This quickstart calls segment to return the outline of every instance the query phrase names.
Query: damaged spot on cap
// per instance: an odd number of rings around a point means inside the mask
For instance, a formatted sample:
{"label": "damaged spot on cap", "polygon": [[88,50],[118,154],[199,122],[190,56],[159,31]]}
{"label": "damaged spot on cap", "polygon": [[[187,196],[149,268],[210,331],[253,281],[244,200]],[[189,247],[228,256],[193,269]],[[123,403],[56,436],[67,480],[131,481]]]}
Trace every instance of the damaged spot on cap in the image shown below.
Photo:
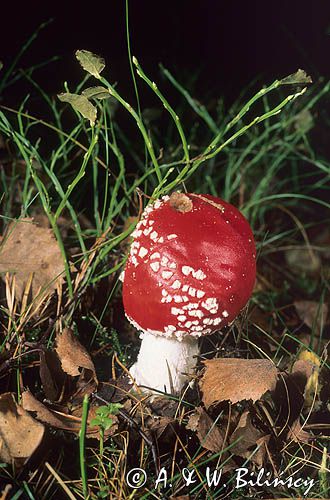
{"label": "damaged spot on cap", "polygon": [[182,193],[174,192],[170,197],[170,201],[169,201],[171,208],[179,212],[184,213],[190,212],[193,208],[193,204],[190,198],[186,195]]}

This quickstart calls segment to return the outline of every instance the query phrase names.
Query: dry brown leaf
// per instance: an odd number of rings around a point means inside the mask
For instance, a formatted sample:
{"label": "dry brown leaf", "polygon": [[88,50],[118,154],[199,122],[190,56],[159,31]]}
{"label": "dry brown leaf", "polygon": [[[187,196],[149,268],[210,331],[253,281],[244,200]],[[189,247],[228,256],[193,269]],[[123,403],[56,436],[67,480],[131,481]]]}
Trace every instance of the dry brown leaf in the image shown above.
{"label": "dry brown leaf", "polygon": [[312,251],[308,248],[293,248],[285,252],[286,261],[291,270],[296,274],[302,273],[311,275],[319,273],[321,266],[321,260],[318,254]]}
{"label": "dry brown leaf", "polygon": [[254,306],[252,310],[249,313],[249,321],[258,327],[262,330],[267,331],[269,331],[270,326],[273,319],[270,314],[259,307],[258,306]]}
{"label": "dry brown leaf", "polygon": [[305,431],[300,423],[299,418],[297,418],[290,427],[287,437],[287,440],[296,442],[297,443],[301,442],[306,443],[308,443],[312,438],[313,437],[309,432]]}
{"label": "dry brown leaf", "polygon": [[[232,445],[230,448],[230,452],[241,457],[246,458],[250,457],[251,461],[261,467],[263,464],[266,451],[265,445],[269,440],[269,435],[265,435],[253,426],[251,419],[251,414],[246,410],[241,416],[237,426],[230,438],[230,442]],[[251,452],[259,445],[259,447],[256,453],[251,456]]]}
{"label": "dry brown leaf", "polygon": [[206,368],[200,383],[200,387],[203,393],[203,401],[207,408],[214,403],[228,400],[234,403],[244,400],[251,400],[254,402],[262,397],[266,392],[274,389],[277,381],[278,371],[272,362],[266,359],[250,359],[218,358],[216,359],[208,360],[204,362]]}
{"label": "dry brown leaf", "polygon": [[23,466],[27,460],[31,457],[40,444],[43,438],[45,429],[43,425],[35,420],[32,416],[27,413],[23,407],[17,404],[12,393],[5,393],[0,396],[0,460],[7,463],[11,463],[18,467]]}
{"label": "dry brown leaf", "polygon": [[272,397],[278,410],[277,419],[278,425],[291,425],[299,416],[302,410],[305,400],[305,390],[307,382],[312,375],[314,370],[313,365],[309,360],[297,360],[293,365],[291,373],[284,373],[280,378],[275,391]]}
{"label": "dry brown leaf", "polygon": [[[169,417],[173,419],[175,419],[175,415],[177,414],[178,408],[178,402],[175,400],[171,400],[166,397],[155,397],[149,404],[151,409],[154,414]],[[130,383],[130,388],[132,387]]]}
{"label": "dry brown leaf", "polygon": [[57,355],[54,351],[48,350],[42,350],[40,353],[40,365],[39,372],[44,394],[48,400],[55,402],[58,398],[62,391],[66,377],[61,367],[59,359]]}
{"label": "dry brown leaf", "polygon": [[325,324],[328,313],[328,307],[325,303],[321,304],[313,301],[304,300],[300,301],[295,301],[294,304],[297,312],[301,320],[311,329],[316,328],[316,334],[320,334],[321,330]]}
{"label": "dry brown leaf", "polygon": [[[27,390],[22,395],[22,404],[24,409],[30,412],[34,412],[37,419],[50,426],[55,428],[72,432],[78,434],[80,430],[81,426],[82,406],[75,408],[72,414],[65,414],[58,411],[54,411],[46,407],[47,406],[35,398],[31,392]],[[96,411],[97,407],[92,406],[89,408],[86,435],[88,437],[100,438],[99,428],[94,426],[89,425],[90,421],[97,416]],[[118,418],[114,415],[108,415],[113,420],[113,424],[111,428],[106,430],[104,434],[105,439],[114,434],[118,428]]]}
{"label": "dry brown leaf", "polygon": [[202,446],[206,449],[212,452],[218,452],[222,450],[224,442],[224,437],[218,426],[217,427],[207,413],[202,407],[198,407],[194,413],[190,417],[186,428],[195,432],[197,432],[197,436]]}
{"label": "dry brown leaf", "polygon": [[61,362],[62,368],[66,373],[72,376],[79,376],[81,373],[81,368],[92,372],[92,377],[97,383],[97,379],[94,364],[87,350],[81,344],[71,329],[65,328],[62,333],[57,335],[56,340],[56,351]]}
{"label": "dry brown leaf", "polygon": [[22,395],[22,404],[24,409],[30,412],[34,412],[37,419],[55,428],[76,432],[80,431],[80,421],[67,415],[57,412],[55,412],[49,409],[41,402],[34,397],[31,392],[27,390]]}
{"label": "dry brown leaf", "polygon": [[308,333],[307,331],[303,333],[299,333],[299,342],[301,343],[301,347],[309,348],[313,351],[317,351],[319,348],[320,352],[322,352],[326,346],[326,342],[327,344],[325,337],[321,338],[313,333]]}
{"label": "dry brown leaf", "polygon": [[64,272],[64,264],[60,249],[53,235],[52,230],[36,226],[31,219],[19,219],[9,225],[5,234],[0,243],[0,273],[3,279],[6,273],[15,274],[16,280],[15,297],[21,301],[25,288],[33,276],[30,292],[33,300],[40,294],[40,297],[53,293],[56,289],[58,283],[62,281],[62,277]]}
{"label": "dry brown leaf", "polygon": [[[99,406],[90,406],[89,408],[86,433],[86,437],[100,439],[100,431],[98,426],[91,426],[90,421],[98,417],[96,411]],[[104,440],[106,440],[111,436],[117,432],[118,428],[118,423],[119,421],[117,416],[109,414],[108,417],[113,422],[110,428],[104,431]],[[81,421],[82,413],[82,406],[78,406],[80,407],[75,408],[71,415],[78,417]],[[81,425],[79,422],[79,426]]]}
{"label": "dry brown leaf", "polygon": [[260,468],[263,464],[264,466],[265,458],[265,457],[267,453],[267,447],[270,439],[270,435],[264,435],[259,438],[258,438],[256,442],[256,446],[258,446],[258,449],[256,453],[251,457],[251,461],[255,463]]}
{"label": "dry brown leaf", "polygon": [[174,433],[173,430],[173,425],[175,424],[175,420],[169,417],[165,416],[153,416],[148,418],[145,424],[148,429],[154,434],[158,440],[163,436],[164,440],[169,440],[169,436],[173,438]]}
{"label": "dry brown leaf", "polygon": [[[56,223],[59,229],[62,239],[65,240],[67,239],[69,232],[73,227],[72,221],[69,217],[67,218],[61,215],[57,218]],[[51,225],[49,219],[45,213],[40,211],[41,210],[36,209],[36,212],[33,213],[33,222],[39,227],[50,229]],[[80,216],[78,216],[79,222],[80,220]]]}
{"label": "dry brown leaf", "polygon": [[300,376],[302,380],[303,384],[303,389],[306,384],[309,378],[313,373],[313,364],[311,360],[303,359],[298,359],[293,365],[291,372],[291,376],[292,375]]}
{"label": "dry brown leaf", "polygon": [[107,401],[116,402],[121,402],[126,401],[131,389],[132,385],[130,381],[129,377],[125,374],[120,376],[116,379],[111,379],[106,382],[99,382],[98,387],[97,394],[101,397]]}

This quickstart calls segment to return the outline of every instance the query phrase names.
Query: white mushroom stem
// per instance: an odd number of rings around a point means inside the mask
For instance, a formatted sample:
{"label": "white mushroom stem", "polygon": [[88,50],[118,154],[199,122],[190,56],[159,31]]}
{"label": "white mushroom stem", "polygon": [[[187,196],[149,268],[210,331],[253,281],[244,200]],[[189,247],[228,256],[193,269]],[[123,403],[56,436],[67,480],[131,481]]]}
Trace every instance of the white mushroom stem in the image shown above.
{"label": "white mushroom stem", "polygon": [[198,339],[196,338],[186,337],[180,341],[175,338],[169,338],[148,333],[143,333],[141,346],[137,361],[130,369],[130,373],[138,386],[143,386],[163,392],[178,394],[184,385],[190,380],[197,361],[197,355],[199,354]]}

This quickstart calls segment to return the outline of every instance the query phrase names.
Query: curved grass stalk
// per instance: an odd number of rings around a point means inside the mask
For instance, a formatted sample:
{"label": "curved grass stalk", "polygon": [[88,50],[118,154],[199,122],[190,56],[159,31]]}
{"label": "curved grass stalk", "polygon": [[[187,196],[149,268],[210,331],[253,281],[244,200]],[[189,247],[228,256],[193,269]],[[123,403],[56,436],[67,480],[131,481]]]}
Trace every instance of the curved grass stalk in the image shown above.
{"label": "curved grass stalk", "polygon": [[192,97],[189,93],[174,77],[169,70],[165,68],[161,63],[160,68],[164,75],[170,82],[184,97],[195,113],[202,118],[212,132],[217,134],[219,131],[219,129],[215,122],[209,113],[204,105],[202,105]]}
{"label": "curved grass stalk", "polygon": [[115,89],[105,78],[100,76],[99,81],[107,87],[109,94],[115,98],[129,113],[133,117],[136,122],[137,126],[141,133],[145,144],[152,162],[155,168],[155,171],[159,182],[161,183],[162,177],[158,161],[156,156],[154,150],[151,138],[150,138],[141,118],[132,106],[122,98],[122,97]]}
{"label": "curved grass stalk", "polygon": [[189,147],[187,143],[186,137],[181,124],[179,116],[176,113],[162,93],[159,90],[155,82],[152,82],[146,75],[135,57],[133,57],[133,63],[137,69],[137,73],[147,84],[161,101],[164,107],[170,114],[179,133],[181,140],[184,153],[184,160],[186,164],[190,164]]}
{"label": "curved grass stalk", "polygon": [[[168,191],[174,188],[178,183],[188,179],[197,169],[200,165],[202,163],[218,155],[223,149],[249,130],[252,126],[280,113],[283,108],[291,101],[292,101],[301,95],[306,91],[306,87],[304,89],[294,94],[288,96],[284,99],[274,108],[260,116],[255,117],[250,123],[241,128],[219,146],[216,147],[222,133],[215,137],[209,145],[199,157],[192,161],[191,167],[188,165],[182,170],[175,181],[166,186],[166,190]],[[242,109],[226,128],[227,131],[236,123],[240,120],[249,109],[251,104],[253,103],[267,92],[276,88],[282,83],[280,81],[276,80],[273,84],[257,93]]]}
{"label": "curved grass stalk", "polygon": [[[21,116],[32,119],[34,120],[36,124],[40,124],[52,130],[58,134],[63,136],[70,140],[81,149],[86,152],[89,149],[80,142],[72,137],[71,138],[72,133],[68,134],[54,125],[51,124],[41,119],[39,119],[28,113],[20,112]],[[19,113],[18,111],[12,108],[6,106],[0,105],[0,109],[8,111],[15,114]],[[99,158],[97,158],[98,163],[104,168],[108,171],[108,166]],[[5,118],[3,114],[0,112],[1,119]]]}
{"label": "curved grass stalk", "polygon": [[94,133],[94,127],[93,129],[93,133],[91,142],[89,147],[87,151],[84,155],[84,158],[80,169],[78,173],[74,179],[68,187],[67,191],[66,191],[62,200],[55,213],[55,221],[57,220],[66,204],[72,192],[81,179],[84,177],[87,165],[89,160],[96,145],[98,141],[98,137],[97,133]]}

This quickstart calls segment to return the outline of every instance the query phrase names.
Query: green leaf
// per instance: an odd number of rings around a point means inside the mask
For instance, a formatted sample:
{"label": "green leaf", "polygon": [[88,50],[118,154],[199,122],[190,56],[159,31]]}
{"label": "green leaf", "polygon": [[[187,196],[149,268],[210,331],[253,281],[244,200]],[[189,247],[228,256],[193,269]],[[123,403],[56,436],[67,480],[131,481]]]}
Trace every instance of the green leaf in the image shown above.
{"label": "green leaf", "polygon": [[106,487],[102,489],[97,492],[97,497],[102,498],[108,498],[110,493],[110,491],[108,487]]}
{"label": "green leaf", "polygon": [[108,430],[113,424],[113,420],[109,418],[108,418],[104,420],[103,425],[104,430]]}
{"label": "green leaf", "polygon": [[3,67],[3,64],[1,60],[0,63],[0,71]]}
{"label": "green leaf", "polygon": [[99,79],[101,73],[105,67],[105,63],[104,59],[96,55],[89,51],[85,50],[78,50],[75,55],[77,59],[85,71]]}
{"label": "green leaf", "polygon": [[110,403],[109,406],[109,414],[114,415],[118,414],[119,410],[119,409],[123,408],[123,405],[120,403]]}
{"label": "green leaf", "polygon": [[307,84],[312,83],[312,80],[310,76],[306,74],[305,70],[299,69],[294,73],[280,80],[281,85],[295,85],[299,84],[299,85],[303,84],[303,85]]}
{"label": "green leaf", "polygon": [[111,97],[110,94],[106,88],[101,86],[97,86],[93,87],[90,87],[82,91],[82,95],[86,96],[89,100],[90,99],[92,98],[101,100],[105,99],[109,99]]}
{"label": "green leaf", "polygon": [[62,102],[66,102],[70,104],[75,111],[79,112],[82,116],[90,121],[92,127],[95,123],[97,115],[97,110],[95,106],[91,103],[89,101],[86,96],[75,94],[67,93],[63,93],[57,96]]}
{"label": "green leaf", "polygon": [[99,419],[97,418],[93,418],[90,422],[90,426],[95,427],[101,426],[100,425],[101,423]]}
{"label": "green leaf", "polygon": [[107,417],[109,414],[110,413],[109,408],[108,406],[101,406],[96,409],[96,414],[99,416],[103,417]]}

